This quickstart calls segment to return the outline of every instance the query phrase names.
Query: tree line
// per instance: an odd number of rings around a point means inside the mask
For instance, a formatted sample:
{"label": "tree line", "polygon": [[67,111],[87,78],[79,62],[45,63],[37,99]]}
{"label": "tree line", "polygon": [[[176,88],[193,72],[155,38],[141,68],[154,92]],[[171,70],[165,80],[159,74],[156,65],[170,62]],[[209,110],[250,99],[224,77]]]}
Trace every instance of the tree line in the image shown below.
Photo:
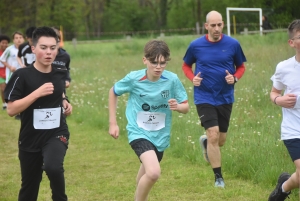
{"label": "tree line", "polygon": [[[157,34],[161,32],[173,34],[188,34],[195,33],[196,29],[196,22],[201,27],[205,21],[206,14],[211,10],[215,10],[221,13],[226,25],[226,7],[258,8],[262,8],[264,16],[266,15],[274,28],[286,28],[289,22],[300,17],[300,0],[237,0],[67,0],[32,0],[26,1],[22,0],[0,0],[0,33],[10,35],[16,30],[24,32],[29,26],[49,26],[62,27],[66,39],[69,40],[75,37],[77,38],[86,39],[117,37],[126,34],[130,35]],[[246,26],[249,28],[258,29],[259,25],[257,12],[231,12],[235,17],[238,28],[242,29]]]}

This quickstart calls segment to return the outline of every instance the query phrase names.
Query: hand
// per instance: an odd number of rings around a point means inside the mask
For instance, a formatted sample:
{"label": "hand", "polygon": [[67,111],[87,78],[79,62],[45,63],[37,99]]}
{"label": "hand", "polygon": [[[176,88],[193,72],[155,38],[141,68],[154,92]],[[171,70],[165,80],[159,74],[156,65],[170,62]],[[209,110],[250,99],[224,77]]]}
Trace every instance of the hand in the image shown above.
{"label": "hand", "polygon": [[295,106],[297,99],[297,95],[293,94],[286,94],[283,96],[279,96],[281,97],[276,98],[276,104],[281,106],[285,108],[293,108]]}
{"label": "hand", "polygon": [[226,70],[226,74],[225,79],[228,85],[229,84],[234,84],[235,83],[234,76],[227,71],[229,70]]}
{"label": "hand", "polygon": [[65,83],[65,87],[68,88],[70,84],[70,82],[66,80]]}
{"label": "hand", "polygon": [[193,78],[193,85],[196,86],[200,86],[201,82],[201,81],[204,79],[200,77],[201,72],[197,72],[199,73]]}
{"label": "hand", "polygon": [[41,86],[37,89],[36,88],[35,93],[37,93],[37,96],[40,97],[46,96],[52,94],[54,90],[54,87],[52,83],[51,82],[47,82],[49,83],[46,83]]}
{"label": "hand", "polygon": [[10,69],[11,72],[15,72],[17,70],[16,67],[11,66]]}
{"label": "hand", "polygon": [[72,114],[72,106],[67,100],[63,100],[63,103],[64,113],[67,117],[68,116]]}
{"label": "hand", "polygon": [[115,139],[117,139],[119,136],[119,128],[117,124],[115,122],[114,124],[110,124],[109,127],[109,134]]}
{"label": "hand", "polygon": [[178,107],[178,104],[176,99],[169,99],[168,102],[170,110],[176,111]]}

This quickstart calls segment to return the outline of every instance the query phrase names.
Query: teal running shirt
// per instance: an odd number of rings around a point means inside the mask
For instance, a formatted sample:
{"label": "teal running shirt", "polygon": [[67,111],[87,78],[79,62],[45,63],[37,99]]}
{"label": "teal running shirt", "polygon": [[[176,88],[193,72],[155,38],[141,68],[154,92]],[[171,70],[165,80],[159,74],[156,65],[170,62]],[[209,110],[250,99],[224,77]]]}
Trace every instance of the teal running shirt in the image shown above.
{"label": "teal running shirt", "polygon": [[128,137],[129,143],[136,139],[146,139],[153,143],[157,150],[161,152],[165,150],[170,144],[170,135],[172,120],[172,112],[169,108],[168,101],[170,99],[176,99],[178,103],[187,102],[187,94],[182,84],[176,74],[166,70],[164,70],[160,79],[154,82],[147,79],[146,74],[146,69],[135,71],[128,74],[114,85],[114,93],[119,96],[125,93],[129,93],[129,96],[126,108],[126,115],[128,123],[127,125]]}

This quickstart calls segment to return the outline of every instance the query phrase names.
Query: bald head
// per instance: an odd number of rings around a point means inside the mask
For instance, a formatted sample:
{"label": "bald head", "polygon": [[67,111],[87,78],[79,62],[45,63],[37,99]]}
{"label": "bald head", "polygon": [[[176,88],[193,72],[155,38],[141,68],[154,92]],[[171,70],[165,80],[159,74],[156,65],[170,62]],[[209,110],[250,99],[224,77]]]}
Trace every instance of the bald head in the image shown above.
{"label": "bald head", "polygon": [[206,16],[206,22],[208,23],[212,20],[218,20],[222,21],[222,16],[219,12],[215,11],[210,11]]}
{"label": "bald head", "polygon": [[224,24],[222,18],[222,16],[219,12],[215,11],[211,11],[207,14],[206,19],[205,28],[207,29],[208,33],[208,39],[215,42],[220,40],[221,39],[222,31]]}

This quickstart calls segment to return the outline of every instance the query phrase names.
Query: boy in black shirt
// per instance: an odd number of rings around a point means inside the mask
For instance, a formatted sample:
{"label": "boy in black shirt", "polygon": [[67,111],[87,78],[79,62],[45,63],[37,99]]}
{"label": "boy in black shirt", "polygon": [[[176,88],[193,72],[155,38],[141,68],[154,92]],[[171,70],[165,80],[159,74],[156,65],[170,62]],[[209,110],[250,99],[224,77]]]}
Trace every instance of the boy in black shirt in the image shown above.
{"label": "boy in black shirt", "polygon": [[67,68],[53,68],[51,64],[56,57],[58,45],[58,39],[57,35],[53,29],[49,27],[39,27],[33,33],[32,40],[33,43],[32,50],[36,57],[36,62],[25,68],[21,68],[14,72],[5,89],[5,99],[7,103],[7,112],[11,117],[21,112],[21,127],[19,137],[19,157],[21,169],[22,184],[19,193],[18,201],[36,201],[38,196],[39,186],[42,179],[42,173],[45,171],[50,181],[50,186],[52,190],[52,199],[55,201],[67,201],[67,196],[65,193],[65,183],[63,163],[68,146],[69,134],[67,123],[64,115],[70,115],[72,111],[72,107],[64,94],[65,88],[65,81],[67,74]]}
{"label": "boy in black shirt", "polygon": [[18,56],[17,58],[18,62],[21,67],[25,67],[31,64],[35,61],[35,54],[33,53],[31,48],[32,44],[32,37],[33,31],[34,31],[36,27],[29,27],[26,31],[26,38],[27,42],[24,43],[19,46]]}

